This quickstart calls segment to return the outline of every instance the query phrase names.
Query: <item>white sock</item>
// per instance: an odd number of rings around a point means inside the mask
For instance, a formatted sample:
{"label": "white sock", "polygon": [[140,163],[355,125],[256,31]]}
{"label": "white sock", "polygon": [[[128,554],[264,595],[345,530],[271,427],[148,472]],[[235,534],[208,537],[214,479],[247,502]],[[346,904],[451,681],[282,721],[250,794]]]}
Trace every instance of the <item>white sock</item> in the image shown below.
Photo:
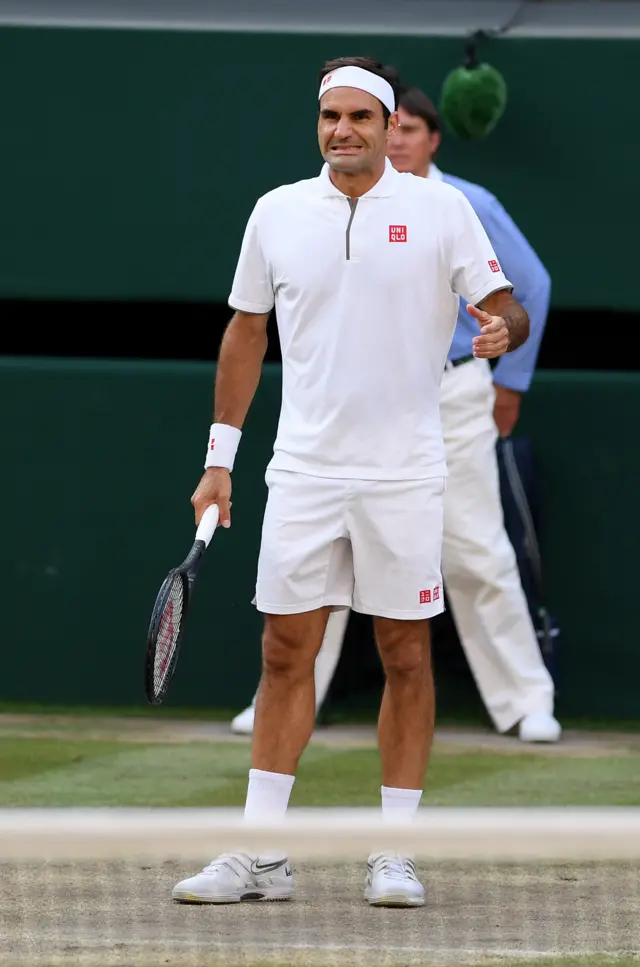
{"label": "white sock", "polygon": [[383,822],[400,823],[411,822],[416,815],[422,794],[422,790],[403,789],[381,786]]}
{"label": "white sock", "polygon": [[288,807],[289,800],[295,777],[291,775],[269,772],[255,769],[251,769],[249,773],[249,780],[245,807],[244,818],[252,822],[261,823],[271,823],[283,821]]}

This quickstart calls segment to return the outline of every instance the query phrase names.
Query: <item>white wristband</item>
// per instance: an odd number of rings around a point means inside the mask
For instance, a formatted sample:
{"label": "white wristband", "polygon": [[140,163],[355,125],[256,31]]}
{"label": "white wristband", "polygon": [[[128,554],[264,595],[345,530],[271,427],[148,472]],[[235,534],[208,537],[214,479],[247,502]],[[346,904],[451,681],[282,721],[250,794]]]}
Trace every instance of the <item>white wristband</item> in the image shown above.
{"label": "white wristband", "polygon": [[205,463],[205,469],[212,467],[226,467],[230,472],[233,468],[234,461],[242,433],[239,429],[226,424],[218,424],[211,425],[209,441]]}

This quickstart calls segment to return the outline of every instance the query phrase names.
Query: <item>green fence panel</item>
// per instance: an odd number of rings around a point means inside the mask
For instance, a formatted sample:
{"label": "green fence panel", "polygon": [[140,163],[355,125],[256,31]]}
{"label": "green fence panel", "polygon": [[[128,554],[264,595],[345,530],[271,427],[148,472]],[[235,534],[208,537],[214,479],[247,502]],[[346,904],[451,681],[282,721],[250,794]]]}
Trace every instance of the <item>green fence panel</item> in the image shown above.
{"label": "green fence panel", "polygon": [[638,631],[638,553],[640,526],[637,506],[640,475],[640,450],[636,428],[640,420],[640,374],[539,372],[524,405],[520,431],[532,436],[542,492],[542,546],[545,577],[550,603],[559,620],[562,634],[558,663],[561,677],[560,707],[566,714],[640,718],[640,635]]}
{"label": "green fence panel", "polygon": [[[18,361],[0,361],[0,449],[3,454],[0,575],[4,612],[1,635],[7,662],[0,689],[2,700],[84,704],[144,704],[143,669],[146,630],[157,590],[168,569],[180,562],[192,543],[195,528],[189,499],[202,473],[211,411],[212,366],[191,364]],[[258,675],[261,619],[251,604],[266,488],[264,478],[279,408],[280,367],[267,367],[235,467],[232,529],[216,533],[197,585],[188,633],[171,697],[174,704],[239,706],[247,696],[247,680]]]}
{"label": "green fence panel", "polygon": [[[0,700],[81,704],[143,704],[144,639],[155,594],[167,570],[179,562],[191,545],[194,524],[189,498],[201,475],[210,418],[213,367],[204,364],[87,362],[0,359],[0,451],[3,456],[0,484],[0,583],[3,599],[2,642],[6,659],[0,690]],[[640,420],[640,375],[539,373],[524,408],[520,430],[533,438],[543,498],[542,547],[549,601],[561,624],[559,707],[563,714],[640,717],[637,682],[640,674],[637,614],[638,487],[640,456],[633,428]],[[233,528],[216,533],[199,579],[187,635],[170,702],[178,705],[240,707],[251,697],[258,677],[261,618],[251,604],[266,489],[264,478],[278,419],[281,371],[276,364],[267,366],[247,423],[234,474]]]}
{"label": "green fence panel", "polygon": [[[315,134],[316,72],[326,57],[363,52],[397,64],[407,82],[419,84],[437,98],[445,74],[462,60],[463,42],[455,38],[268,34],[0,27],[0,86],[8,95],[3,102],[1,170],[0,297],[227,300],[244,223],[257,197],[274,186],[316,174],[321,164]],[[525,231],[553,274],[553,305],[640,308],[635,276],[636,226],[629,212],[637,193],[640,145],[627,101],[620,95],[636,72],[640,49],[638,40],[505,40],[493,42],[482,53],[504,73],[509,87],[509,108],[496,130],[486,141],[468,145],[447,134],[439,161],[443,168],[493,189]]]}

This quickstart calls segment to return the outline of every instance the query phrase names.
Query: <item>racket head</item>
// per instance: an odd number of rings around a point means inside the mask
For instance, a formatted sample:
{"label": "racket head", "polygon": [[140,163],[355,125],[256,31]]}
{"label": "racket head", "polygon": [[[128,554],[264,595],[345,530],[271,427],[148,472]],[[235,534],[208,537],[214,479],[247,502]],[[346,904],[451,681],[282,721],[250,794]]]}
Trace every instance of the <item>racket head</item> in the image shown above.
{"label": "racket head", "polygon": [[180,569],[173,569],[166,577],[158,593],[150,621],[147,637],[147,645],[145,675],[145,691],[148,702],[152,705],[160,705],[165,698],[174,673],[185,626],[190,585],[187,573]]}

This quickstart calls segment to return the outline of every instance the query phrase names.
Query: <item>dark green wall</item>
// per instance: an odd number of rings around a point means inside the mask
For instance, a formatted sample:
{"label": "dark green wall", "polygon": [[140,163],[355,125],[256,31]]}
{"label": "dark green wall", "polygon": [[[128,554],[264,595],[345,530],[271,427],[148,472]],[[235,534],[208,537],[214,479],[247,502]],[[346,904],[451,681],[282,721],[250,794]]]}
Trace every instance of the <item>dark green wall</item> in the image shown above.
{"label": "dark green wall", "polygon": [[[0,700],[87,704],[143,704],[142,671],[147,624],[157,589],[167,570],[180,561],[192,542],[193,521],[189,498],[199,478],[206,448],[213,369],[207,365],[10,360],[0,360],[0,508],[3,672],[0,681]],[[551,604],[562,626],[560,713],[628,717],[640,715],[637,581],[639,452],[634,429],[640,419],[640,376],[539,373],[526,403],[521,429],[533,435],[543,491],[543,550]],[[258,676],[261,619],[251,604],[264,499],[264,470],[270,455],[279,407],[280,368],[268,365],[248,421],[234,475],[233,528],[216,534],[199,581],[187,636],[170,704],[241,706],[250,698]]]}
{"label": "dark green wall", "polygon": [[[244,223],[257,196],[275,185],[315,174],[320,164],[315,137],[316,71],[325,58],[348,53],[368,53],[399,65],[405,78],[437,96],[445,74],[462,59],[462,40],[452,38],[336,36],[2,28],[0,32],[0,88],[4,91],[0,150],[0,297],[226,300]],[[486,142],[467,146],[447,136],[440,161],[449,170],[494,189],[532,241],[552,272],[554,306],[640,307],[635,275],[637,174],[640,169],[640,136],[635,122],[637,97],[633,91],[640,55],[639,41],[507,40],[492,42],[485,53],[509,81],[510,105],[497,130]]]}
{"label": "dark green wall", "polygon": [[640,516],[638,512],[640,463],[637,428],[640,422],[640,374],[553,372],[538,372],[525,403],[519,431],[532,437],[539,470],[541,491],[543,560],[550,605],[559,619],[562,634],[560,656],[561,695],[560,706],[567,714],[640,717],[640,650],[638,580],[638,549],[640,545]]}
{"label": "dark green wall", "polygon": [[[3,603],[2,642],[5,656],[10,656],[0,687],[3,700],[115,704],[143,703],[142,678],[145,635],[155,596],[165,573],[183,559],[193,540],[193,513],[189,500],[201,474],[206,452],[214,368],[206,365],[142,363],[0,361],[0,449],[2,453],[0,585]],[[279,368],[267,373],[252,411],[234,479],[232,530],[218,532],[203,568],[187,640],[172,696],[179,703],[240,705],[248,692],[247,678],[258,671],[261,621],[251,602],[265,491],[264,476],[279,406]]]}

